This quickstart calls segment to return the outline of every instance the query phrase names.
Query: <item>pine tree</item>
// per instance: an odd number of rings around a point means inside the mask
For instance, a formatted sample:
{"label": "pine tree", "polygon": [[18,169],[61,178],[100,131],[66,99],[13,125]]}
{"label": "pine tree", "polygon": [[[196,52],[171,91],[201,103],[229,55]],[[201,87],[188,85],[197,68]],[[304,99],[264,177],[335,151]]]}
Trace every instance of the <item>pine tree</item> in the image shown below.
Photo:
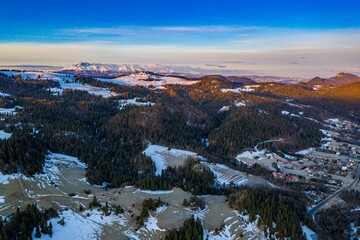
{"label": "pine tree", "polygon": [[48,226],[48,233],[50,236],[51,237],[52,237],[52,233],[53,235],[52,230],[52,223],[50,222]]}
{"label": "pine tree", "polygon": [[35,238],[40,238],[41,236],[40,230],[39,226],[36,226],[36,229]]}

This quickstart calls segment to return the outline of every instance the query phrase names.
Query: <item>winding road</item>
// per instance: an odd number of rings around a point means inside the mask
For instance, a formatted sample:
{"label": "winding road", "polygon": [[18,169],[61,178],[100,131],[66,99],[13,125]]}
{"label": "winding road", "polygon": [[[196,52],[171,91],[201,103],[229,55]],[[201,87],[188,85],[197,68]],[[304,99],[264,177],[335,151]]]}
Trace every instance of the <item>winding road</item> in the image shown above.
{"label": "winding road", "polygon": [[347,186],[343,187],[336,191],[331,195],[325,199],[323,200],[311,209],[308,212],[311,218],[317,226],[324,230],[332,239],[335,239],[334,236],[327,232],[325,228],[316,222],[316,218],[315,218],[317,211],[321,208],[331,200],[336,197],[340,195],[342,192],[350,189],[359,182],[360,172],[360,164],[359,162],[356,173],[355,178],[353,182]]}
{"label": "winding road", "polygon": [[354,186],[354,185],[358,183],[359,179],[357,177],[351,184],[345,187],[341,188],[335,192],[327,198],[323,200],[315,206],[308,212],[311,218],[314,222],[316,222],[315,219],[316,212],[327,203],[332,199],[339,195],[340,194],[344,191],[348,190],[349,189]]}

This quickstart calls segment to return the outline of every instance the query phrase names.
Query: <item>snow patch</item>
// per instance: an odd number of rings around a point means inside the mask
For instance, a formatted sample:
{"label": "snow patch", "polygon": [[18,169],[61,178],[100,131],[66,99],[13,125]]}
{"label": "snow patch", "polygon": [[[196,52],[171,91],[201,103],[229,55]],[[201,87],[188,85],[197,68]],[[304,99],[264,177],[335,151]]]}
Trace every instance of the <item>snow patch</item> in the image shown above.
{"label": "snow patch", "polygon": [[6,93],[0,92],[0,97],[11,97],[11,95]]}
{"label": "snow patch", "polygon": [[[127,223],[125,219],[121,216],[118,216],[113,214],[106,216],[101,212],[97,210],[87,210],[80,214],[68,209],[59,212],[59,218],[55,218],[50,220],[52,224],[53,228],[52,227],[53,234],[51,238],[49,235],[42,234],[41,239],[57,240],[58,239],[75,239],[80,240],[95,239],[100,237],[104,226],[113,224],[115,222],[125,226]],[[58,223],[58,221],[63,218],[66,225],[63,226]],[[89,218],[86,214],[90,214]]]}
{"label": "snow patch", "polygon": [[169,84],[187,85],[191,85],[200,82],[198,81],[194,81],[183,79],[184,78],[174,77],[161,76],[151,73],[143,72],[139,72],[113,79],[100,78],[96,78],[100,81],[107,82],[120,85],[134,86],[138,85],[139,86],[148,87],[152,86],[155,88],[161,89],[165,88],[162,86]]}
{"label": "snow patch", "polygon": [[164,154],[168,154],[179,157],[183,157],[185,159],[188,157],[199,157],[196,153],[189,151],[170,148],[158,145],[154,145],[150,144],[143,152],[143,154],[151,158],[155,164],[156,170],[156,175],[161,175],[162,171],[166,169],[168,165],[165,158]]}
{"label": "snow patch", "polygon": [[22,109],[22,107],[18,106],[13,107],[15,108],[0,108],[0,114],[5,115],[15,115],[18,113],[16,112],[18,109]]}
{"label": "snow patch", "polygon": [[38,179],[42,179],[50,184],[54,184],[58,185],[60,184],[60,180],[59,175],[61,175],[61,173],[58,165],[60,164],[64,164],[68,166],[73,167],[86,168],[87,166],[85,163],[81,162],[78,158],[63,154],[56,153],[52,153],[50,152],[46,158],[43,169],[45,173],[39,174],[35,174],[34,177]]}
{"label": "snow patch", "polygon": [[84,84],[78,83],[74,81],[74,75],[46,72],[20,72],[4,71],[0,71],[2,73],[8,76],[15,76],[20,75],[22,79],[48,80],[57,81],[61,86],[47,89],[55,95],[57,94],[61,94],[68,89],[86,91],[91,94],[92,94],[106,98],[117,95],[116,93],[112,92],[106,88],[96,87],[92,86],[88,84]]}
{"label": "snow patch", "polygon": [[144,106],[150,106],[155,105],[155,103],[147,101],[145,102],[139,101],[139,99],[138,98],[134,98],[132,99],[123,99],[119,100],[119,108],[120,110],[125,109],[123,108],[127,105]]}
{"label": "snow patch", "polygon": [[140,190],[140,192],[145,193],[151,195],[156,195],[169,194],[173,193],[173,190],[158,190],[154,191],[148,190]]}
{"label": "snow patch", "polygon": [[5,140],[11,138],[12,134],[13,133],[8,133],[2,130],[0,130],[0,140]]}
{"label": "snow patch", "polygon": [[240,161],[243,158],[255,159],[256,158],[260,159],[260,156],[265,154],[265,149],[258,151],[245,151],[242,153],[238,155],[237,155],[236,159]]}
{"label": "snow patch", "polygon": [[317,149],[313,148],[310,148],[296,152],[296,154],[305,155],[309,154],[315,151]]}
{"label": "snow patch", "polygon": [[9,181],[13,180],[23,175],[19,174],[4,174],[0,172],[0,184],[9,184]]}
{"label": "snow patch", "polygon": [[245,101],[234,101],[234,105],[237,107],[247,106]]}
{"label": "snow patch", "polygon": [[221,112],[225,112],[230,110],[230,106],[222,106],[224,107],[220,108],[218,112],[220,113]]}
{"label": "snow patch", "polygon": [[253,92],[256,90],[253,88],[257,88],[261,86],[259,85],[248,85],[238,88],[232,89],[228,89],[224,88],[220,89],[221,91],[226,93],[227,92],[239,93],[244,92]]}
{"label": "snow patch", "polygon": [[307,235],[306,236],[306,239],[309,240],[316,240],[317,238],[317,234],[305,225],[301,224],[303,234]]}

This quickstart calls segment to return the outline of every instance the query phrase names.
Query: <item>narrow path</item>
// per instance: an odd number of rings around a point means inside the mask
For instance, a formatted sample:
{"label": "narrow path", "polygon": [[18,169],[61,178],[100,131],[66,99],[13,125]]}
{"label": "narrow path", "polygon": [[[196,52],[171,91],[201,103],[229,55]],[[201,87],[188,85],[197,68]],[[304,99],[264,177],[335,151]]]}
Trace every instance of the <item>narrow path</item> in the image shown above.
{"label": "narrow path", "polygon": [[30,198],[25,190],[25,189],[22,182],[21,177],[18,177],[17,180],[21,188],[22,193],[25,198]]}

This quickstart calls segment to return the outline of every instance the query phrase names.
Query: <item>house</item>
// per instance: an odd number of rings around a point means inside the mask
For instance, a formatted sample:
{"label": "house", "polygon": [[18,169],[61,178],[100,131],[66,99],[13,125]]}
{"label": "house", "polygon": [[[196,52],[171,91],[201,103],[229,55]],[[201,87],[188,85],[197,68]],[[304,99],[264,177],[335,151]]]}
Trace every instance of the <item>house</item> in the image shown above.
{"label": "house", "polygon": [[285,179],[286,178],[286,174],[278,172],[274,172],[272,173],[274,178],[279,179]]}

